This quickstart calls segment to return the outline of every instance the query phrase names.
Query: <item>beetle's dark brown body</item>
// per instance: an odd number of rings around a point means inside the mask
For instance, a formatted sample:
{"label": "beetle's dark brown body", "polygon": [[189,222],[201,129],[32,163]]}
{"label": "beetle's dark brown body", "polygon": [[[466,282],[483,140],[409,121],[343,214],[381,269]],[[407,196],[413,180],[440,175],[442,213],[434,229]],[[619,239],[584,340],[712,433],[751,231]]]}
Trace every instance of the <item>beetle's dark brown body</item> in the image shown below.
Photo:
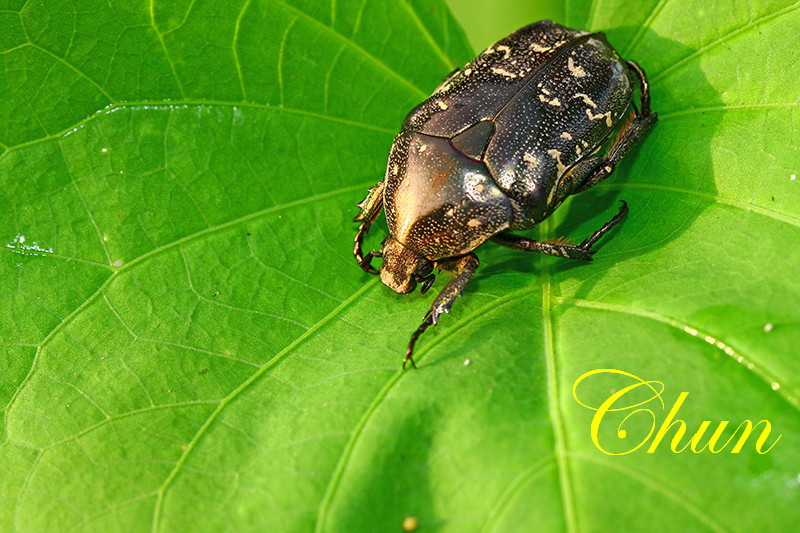
{"label": "beetle's dark brown body", "polygon": [[[419,281],[432,282],[431,266],[456,270],[455,287],[442,291],[412,340],[408,358],[416,336],[450,307],[478,264],[471,252],[489,238],[511,247],[586,260],[591,259],[590,245],[623,216],[624,211],[600,232],[578,246],[559,243],[542,243],[507,234],[505,230],[527,230],[548,217],[570,195],[583,191],[608,176],[615,165],[655,122],[657,116],[649,111],[649,94],[643,71],[634,63],[623,61],[601,33],[579,32],[547,20],[525,27],[487,49],[474,60],[448,77],[432,96],[409,113],[392,147],[385,177],[360,206],[362,226],[356,238],[356,255],[365,271],[375,271],[368,265],[372,256],[383,256],[382,281],[398,292],[411,292]],[[361,257],[360,241],[383,205],[391,235],[385,242],[381,253]],[[631,106],[635,77],[639,78],[642,91],[641,110],[634,109],[633,121],[625,126]],[[596,155],[616,130],[617,137],[604,156]],[[465,261],[468,254],[475,260]]]}

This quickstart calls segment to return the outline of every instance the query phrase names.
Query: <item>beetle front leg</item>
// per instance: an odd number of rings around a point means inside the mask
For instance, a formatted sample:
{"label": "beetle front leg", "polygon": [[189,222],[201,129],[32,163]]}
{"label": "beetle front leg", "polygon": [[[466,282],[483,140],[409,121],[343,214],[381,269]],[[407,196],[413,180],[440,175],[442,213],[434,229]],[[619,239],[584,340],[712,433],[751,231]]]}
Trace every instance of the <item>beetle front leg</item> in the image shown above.
{"label": "beetle front leg", "polygon": [[416,341],[419,337],[430,325],[438,323],[439,316],[449,312],[453,303],[460,295],[471,279],[479,265],[479,259],[471,253],[457,258],[437,262],[437,266],[443,269],[456,272],[455,277],[449,281],[433,302],[422,323],[414,332],[411,337],[403,364],[404,369],[409,361],[412,366],[416,368],[412,355]]}
{"label": "beetle front leg", "polygon": [[364,257],[362,250],[364,237],[379,214],[383,206],[383,193],[385,184],[383,180],[369,190],[367,197],[357,205],[361,209],[359,214],[352,220],[361,223],[354,239],[354,255],[360,267],[366,272],[374,274],[379,274],[378,270],[371,266],[371,261],[373,257],[381,257],[380,252],[371,251]]}
{"label": "beetle front leg", "polygon": [[585,261],[591,261],[595,251],[590,248],[606,233],[622,220],[628,211],[627,204],[622,200],[622,206],[617,214],[589,237],[578,245],[574,245],[558,241],[537,241],[506,232],[499,233],[491,237],[492,241],[503,246],[522,251],[533,251],[550,255]]}

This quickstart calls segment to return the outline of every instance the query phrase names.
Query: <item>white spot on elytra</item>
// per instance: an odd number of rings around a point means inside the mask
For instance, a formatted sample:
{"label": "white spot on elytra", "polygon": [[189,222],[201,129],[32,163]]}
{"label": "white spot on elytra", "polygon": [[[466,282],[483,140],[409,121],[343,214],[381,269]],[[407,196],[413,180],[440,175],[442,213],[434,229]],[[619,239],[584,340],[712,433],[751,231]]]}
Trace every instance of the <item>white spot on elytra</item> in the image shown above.
{"label": "white spot on elytra", "polygon": [[418,150],[420,154],[426,151],[428,147],[428,146],[423,144],[423,145],[420,146],[419,150]]}
{"label": "white spot on elytra", "polygon": [[540,45],[539,43],[533,43],[529,46],[533,51],[541,53],[551,51],[552,47]]}
{"label": "white spot on elytra", "polygon": [[443,110],[447,110],[449,107],[447,104],[441,101],[437,101],[437,105]]}
{"label": "white spot on elytra", "polygon": [[549,90],[542,88],[542,92],[546,95],[550,95],[551,94]]}
{"label": "white spot on elytra", "polygon": [[564,139],[571,140],[572,140],[572,138],[571,134],[565,131],[561,133],[560,137]]}
{"label": "white spot on elytra", "polygon": [[506,168],[500,174],[498,180],[498,184],[502,187],[507,189],[511,187],[514,183],[516,179],[514,171],[510,169]]}
{"label": "white spot on elytra", "polygon": [[523,157],[523,160],[527,163],[529,168],[533,168],[539,164],[539,159],[534,156],[530,154],[526,153]]}
{"label": "white spot on elytra", "polygon": [[478,219],[472,219],[468,221],[467,224],[470,227],[477,227],[481,225],[482,223],[482,221]]}
{"label": "white spot on elytra", "polygon": [[553,100],[548,100],[545,96],[540,94],[539,98],[541,102],[545,102],[551,105],[556,106],[560,106],[561,104],[557,97],[552,99]]}
{"label": "white spot on elytra", "polygon": [[562,163],[561,158],[561,151],[553,149],[548,150],[548,154],[556,160],[558,170],[559,174],[565,170],[566,166]]}
{"label": "white spot on elytra", "polygon": [[573,76],[579,78],[584,77],[587,75],[585,70],[581,67],[576,65],[575,64],[572,57],[568,57],[568,67]]}
{"label": "white spot on elytra", "polygon": [[511,49],[507,46],[503,45],[499,45],[496,47],[497,51],[500,51],[504,53],[504,59],[506,59],[510,56],[511,52]]}
{"label": "white spot on elytra", "polygon": [[501,75],[509,79],[513,79],[517,77],[518,77],[518,75],[501,68],[496,68],[496,67],[491,69],[493,73]]}
{"label": "white spot on elytra", "polygon": [[593,102],[589,96],[583,93],[576,93],[574,97],[572,98],[579,98],[583,99],[584,103],[591,106],[591,107],[596,109],[597,108],[597,104]]}
{"label": "white spot on elytra", "polygon": [[590,120],[598,120],[604,118],[606,119],[606,125],[610,127],[614,124],[611,119],[611,114],[610,112],[595,114],[589,109],[587,108],[585,111]]}

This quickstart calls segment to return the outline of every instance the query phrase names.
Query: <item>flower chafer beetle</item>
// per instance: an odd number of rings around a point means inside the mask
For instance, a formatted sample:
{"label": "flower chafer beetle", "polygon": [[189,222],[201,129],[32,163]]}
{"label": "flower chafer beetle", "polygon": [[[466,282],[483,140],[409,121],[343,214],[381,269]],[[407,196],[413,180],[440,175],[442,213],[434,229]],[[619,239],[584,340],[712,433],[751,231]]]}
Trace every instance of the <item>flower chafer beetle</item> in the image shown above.
{"label": "flower chafer beetle", "polygon": [[[419,336],[449,310],[478,268],[478,258],[472,251],[487,240],[521,251],[533,251],[582,261],[592,260],[592,246],[628,213],[625,202],[613,218],[577,246],[563,241],[536,241],[510,232],[529,229],[546,219],[569,196],[587,190],[610,175],[620,161],[658,120],[650,108],[649,86],[644,72],[635,62],[622,60],[603,34],[573,30],[546,20],[524,27],[488,48],[470,63],[448,76],[432,95],[409,113],[393,143],[384,179],[371,188],[354,220],[361,223],[355,238],[354,256],[364,271],[380,275],[382,282],[400,294],[412,292],[420,282],[424,294],[434,281],[434,267],[456,273],[432,303],[421,324],[411,336],[403,366],[411,362],[414,346]],[[382,242],[381,252],[362,253],[363,238],[384,208],[390,235]],[[635,81],[640,87],[639,107],[632,100]],[[370,264],[374,257],[384,258],[380,271]]]}

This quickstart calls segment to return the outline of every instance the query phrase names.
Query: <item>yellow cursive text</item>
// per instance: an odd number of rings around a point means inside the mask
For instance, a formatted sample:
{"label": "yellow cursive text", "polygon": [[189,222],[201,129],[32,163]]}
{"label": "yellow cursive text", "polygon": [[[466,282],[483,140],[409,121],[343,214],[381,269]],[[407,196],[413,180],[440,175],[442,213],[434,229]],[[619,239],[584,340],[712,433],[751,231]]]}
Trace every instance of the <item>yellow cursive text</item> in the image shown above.
{"label": "yellow cursive text", "polygon": [[[583,374],[573,384],[573,397],[582,406],[595,411],[590,427],[590,434],[593,443],[598,450],[609,455],[624,455],[637,451],[649,442],[646,453],[654,453],[670,431],[675,430],[669,448],[675,453],[681,453],[688,448],[694,453],[708,452],[718,453],[724,450],[738,434],[738,440],[729,453],[739,453],[756,427],[763,424],[763,428],[755,443],[755,451],[760,454],[766,454],[776,445],[782,435],[778,435],[768,447],[764,448],[772,430],[771,423],[767,420],[761,420],[755,424],[748,420],[744,420],[724,443],[720,445],[720,440],[730,421],[720,421],[711,435],[704,441],[704,436],[711,425],[711,421],[702,421],[695,432],[687,441],[683,442],[687,429],[686,422],[676,417],[689,394],[682,391],[659,426],[655,412],[644,406],[656,402],[663,412],[666,408],[662,395],[665,385],[659,381],[646,381],[628,372],[614,369],[596,369]],[[618,375],[630,384],[615,391],[596,407],[584,403],[578,396],[578,385],[588,378],[603,374]],[[635,425],[638,434],[625,444],[629,447],[623,451],[611,451],[600,442],[600,427],[612,412],[628,412],[617,425],[617,437],[622,441],[628,440],[627,426],[634,426],[633,422],[628,423],[629,419],[645,419],[644,426],[640,423]]]}

